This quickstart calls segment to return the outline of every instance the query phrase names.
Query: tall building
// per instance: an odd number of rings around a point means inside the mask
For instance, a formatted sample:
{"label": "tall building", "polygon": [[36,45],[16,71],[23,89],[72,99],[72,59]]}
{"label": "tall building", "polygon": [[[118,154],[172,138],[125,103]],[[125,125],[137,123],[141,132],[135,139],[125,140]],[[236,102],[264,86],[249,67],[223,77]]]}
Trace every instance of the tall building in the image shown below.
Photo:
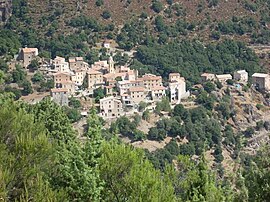
{"label": "tall building", "polygon": [[178,73],[173,73],[169,74],[169,84],[170,98],[170,102],[173,104],[178,104],[182,101],[180,100],[189,96],[189,92],[186,91],[186,85],[185,78],[180,76],[180,74]]}
{"label": "tall building", "polygon": [[53,61],[53,64],[55,71],[60,72],[68,72],[70,71],[69,67],[69,63],[65,61],[65,58],[57,56],[56,57]]}
{"label": "tall building", "polygon": [[18,59],[21,60],[23,60],[23,67],[26,68],[27,68],[33,59],[37,56],[38,56],[38,49],[36,48],[22,48],[20,51]]}
{"label": "tall building", "polygon": [[110,56],[108,60],[109,68],[108,69],[108,73],[115,73],[114,61],[113,60],[112,56]]}

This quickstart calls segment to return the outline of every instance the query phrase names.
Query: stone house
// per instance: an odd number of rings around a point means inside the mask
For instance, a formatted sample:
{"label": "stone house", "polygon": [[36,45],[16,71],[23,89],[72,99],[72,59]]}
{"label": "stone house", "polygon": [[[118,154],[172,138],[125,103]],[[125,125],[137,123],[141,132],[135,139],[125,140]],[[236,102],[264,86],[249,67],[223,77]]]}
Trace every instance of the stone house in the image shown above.
{"label": "stone house", "polygon": [[105,86],[105,93],[108,97],[108,95],[113,95],[113,86]]}
{"label": "stone house", "polygon": [[138,105],[141,101],[145,101],[146,97],[146,89],[143,87],[132,87],[128,89],[128,93],[130,97],[132,105],[133,104],[134,104]]}
{"label": "stone house", "polygon": [[270,76],[268,74],[260,73],[254,73],[252,76],[252,83],[258,90],[269,91],[270,89]]}
{"label": "stone house", "polygon": [[239,81],[237,82],[247,83],[248,81],[248,72],[245,71],[247,70],[239,70],[235,72],[234,73],[234,80]]}
{"label": "stone house", "polygon": [[103,76],[101,72],[93,70],[89,70],[87,73],[88,83],[88,88],[91,89],[97,88],[103,85],[104,85]]}
{"label": "stone house", "polygon": [[55,88],[63,88],[68,90],[68,94],[71,95],[73,95],[74,94],[76,89],[75,86],[75,82],[73,81],[74,75],[73,73],[69,72],[59,72],[52,75],[54,76],[54,80]]}
{"label": "stone house", "polygon": [[108,97],[105,98],[101,99],[100,100],[100,115],[104,118],[115,118],[119,117],[123,115],[123,109],[121,100],[118,99],[112,96]]}
{"label": "stone house", "polygon": [[18,58],[19,60],[23,60],[23,67],[26,68],[27,68],[33,59],[38,56],[38,49],[36,48],[22,48],[20,51]]}
{"label": "stone house", "polygon": [[57,84],[56,87],[57,88],[62,88],[67,89],[68,93],[69,96],[74,95],[76,91],[76,87],[74,82],[72,81],[64,81],[62,82]]}
{"label": "stone house", "polygon": [[130,95],[127,93],[119,95],[121,96],[121,100],[123,104],[128,106],[132,106],[131,99]]}
{"label": "stone house", "polygon": [[74,76],[72,80],[74,81],[77,86],[81,86],[82,85],[86,75],[86,71],[81,69],[82,70],[78,69],[76,70],[74,70],[75,75]]}
{"label": "stone house", "polygon": [[62,88],[53,88],[53,90],[52,88],[50,92],[51,94],[52,100],[58,104],[62,106],[68,106],[68,89]]}
{"label": "stone house", "polygon": [[83,70],[87,71],[89,68],[90,67],[88,63],[83,60],[83,57],[70,57],[69,60],[69,65],[71,70],[74,71],[79,70]]}
{"label": "stone house", "polygon": [[59,83],[65,82],[72,81],[72,79],[74,75],[73,73],[69,72],[57,72],[59,73],[55,73],[54,76],[53,74],[54,80],[55,85]]}
{"label": "stone house", "polygon": [[68,72],[70,71],[69,67],[69,63],[65,61],[65,58],[57,56],[56,57],[53,61],[53,64],[55,71],[60,72]]}
{"label": "stone house", "polygon": [[153,87],[151,91],[151,99],[155,101],[161,101],[164,96],[166,96],[166,91],[165,93],[166,88],[163,86],[155,86],[157,87]]}
{"label": "stone house", "polygon": [[186,91],[186,83],[184,79],[181,79],[183,80],[169,82],[170,99],[170,102],[173,104],[178,104],[182,101],[180,100],[189,96],[189,92]]}
{"label": "stone house", "polygon": [[226,82],[227,80],[231,80],[232,79],[232,75],[230,74],[224,74],[220,75],[216,75],[217,80],[222,83]]}
{"label": "stone house", "polygon": [[146,89],[151,91],[151,90],[153,87],[162,86],[162,78],[161,76],[157,76],[152,74],[146,74],[142,76],[142,78],[144,85]]}
{"label": "stone house", "polygon": [[169,76],[169,82],[179,81],[181,79],[181,75],[178,73],[170,73]]}
{"label": "stone house", "polygon": [[211,81],[216,81],[216,79],[217,79],[215,74],[209,73],[203,73],[201,76],[201,78],[202,82]]}
{"label": "stone house", "polygon": [[142,79],[136,79],[138,80],[129,81],[131,80],[118,81],[117,83],[117,87],[120,94],[121,95],[128,92],[128,90],[132,87],[144,87],[144,84]]}

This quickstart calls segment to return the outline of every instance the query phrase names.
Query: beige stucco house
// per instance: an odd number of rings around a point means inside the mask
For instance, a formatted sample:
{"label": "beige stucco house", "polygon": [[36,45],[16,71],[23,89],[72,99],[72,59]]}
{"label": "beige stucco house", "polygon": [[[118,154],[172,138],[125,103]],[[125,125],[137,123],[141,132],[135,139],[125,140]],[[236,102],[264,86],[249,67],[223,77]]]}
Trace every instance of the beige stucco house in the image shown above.
{"label": "beige stucco house", "polygon": [[257,89],[262,90],[269,91],[270,89],[270,76],[268,74],[260,73],[254,73],[252,76],[252,83]]}
{"label": "beige stucco house", "polygon": [[97,88],[103,85],[104,85],[103,76],[101,72],[93,70],[89,70],[87,73],[88,83],[88,88],[91,89]]}
{"label": "beige stucco house", "polygon": [[123,115],[123,109],[121,100],[118,99],[112,96],[108,97],[105,98],[101,99],[100,100],[100,115],[104,118],[115,118],[119,117]]}
{"label": "beige stucco house", "polygon": [[248,81],[248,72],[245,71],[247,70],[239,70],[235,72],[234,73],[234,80],[239,81],[237,82],[247,83]]}

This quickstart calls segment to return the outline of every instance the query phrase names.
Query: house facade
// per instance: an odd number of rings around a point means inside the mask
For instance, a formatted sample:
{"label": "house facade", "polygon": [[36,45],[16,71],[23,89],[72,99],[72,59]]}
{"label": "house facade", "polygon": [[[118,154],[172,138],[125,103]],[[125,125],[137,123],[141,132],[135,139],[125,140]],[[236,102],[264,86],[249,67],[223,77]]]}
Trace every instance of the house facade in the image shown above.
{"label": "house facade", "polygon": [[248,81],[248,72],[245,71],[247,70],[241,70],[234,72],[234,80],[239,81],[237,82],[247,83]]}
{"label": "house facade", "polygon": [[75,74],[73,78],[73,80],[77,86],[81,86],[82,85],[86,75],[86,71],[82,70],[75,70],[74,72]]}
{"label": "house facade", "polygon": [[164,96],[166,96],[166,91],[165,93],[166,88],[163,86],[155,86],[157,87],[153,87],[151,93],[151,99],[155,101],[161,101]]}
{"label": "house facade", "polygon": [[226,82],[227,80],[231,80],[232,79],[232,75],[230,74],[224,74],[220,75],[216,75],[217,80],[222,83]]}
{"label": "house facade", "polygon": [[36,48],[22,48],[20,51],[19,56],[19,60],[23,60],[23,67],[26,68],[28,67],[33,59],[38,56],[38,49]]}
{"label": "house facade", "polygon": [[55,73],[54,76],[53,74],[54,80],[55,85],[59,83],[65,82],[72,81],[72,76],[73,78],[74,74],[70,72],[57,72],[59,73]]}
{"label": "house facade", "polygon": [[87,73],[88,81],[88,89],[92,89],[100,87],[100,86],[104,85],[103,76],[101,72],[93,70],[89,70]]}
{"label": "house facade", "polygon": [[119,117],[123,115],[123,109],[121,100],[116,98],[112,96],[108,97],[105,98],[101,99],[100,100],[100,115],[104,118],[115,118]]}
{"label": "house facade", "polygon": [[128,94],[130,98],[131,103],[134,104],[138,104],[142,101],[145,101],[146,95],[146,91],[144,87],[132,87],[128,89]]}
{"label": "house facade", "polygon": [[61,106],[68,106],[68,89],[62,88],[53,88],[53,90],[52,88],[50,92],[51,94],[52,100]]}
{"label": "house facade", "polygon": [[90,67],[89,64],[84,61],[82,57],[70,57],[69,60],[69,65],[71,70],[74,71],[79,70],[83,70],[87,71],[89,68]]}
{"label": "house facade", "polygon": [[260,73],[254,73],[252,76],[252,83],[257,89],[265,91],[269,91],[270,89],[270,76],[268,74]]}
{"label": "house facade", "polygon": [[201,76],[201,78],[202,82],[211,81],[216,81],[216,75],[211,73],[203,73]]}
{"label": "house facade", "polygon": [[142,76],[142,78],[144,85],[146,89],[151,91],[151,90],[153,87],[162,86],[162,78],[161,76],[157,76],[152,74],[146,74]]}
{"label": "house facade", "polygon": [[53,61],[53,64],[55,71],[60,72],[68,72],[70,71],[69,67],[69,63],[65,61],[65,58],[57,56],[56,57]]}

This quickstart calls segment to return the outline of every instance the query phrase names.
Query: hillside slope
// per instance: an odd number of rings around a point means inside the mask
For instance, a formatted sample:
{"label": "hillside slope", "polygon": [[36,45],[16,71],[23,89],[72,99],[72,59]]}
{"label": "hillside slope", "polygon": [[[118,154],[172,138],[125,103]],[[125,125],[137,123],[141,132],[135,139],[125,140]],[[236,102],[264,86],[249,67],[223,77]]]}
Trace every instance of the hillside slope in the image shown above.
{"label": "hillside slope", "polygon": [[[224,34],[229,34],[231,38],[235,38],[247,41],[251,41],[251,34],[259,34],[261,29],[269,27],[269,3],[266,1],[258,1],[255,3],[252,1],[226,0],[228,1],[196,0],[192,1],[186,0],[181,0],[168,1],[162,0],[158,11],[155,9],[151,0],[113,0],[101,1],[104,5],[96,6],[96,0],[77,0],[47,1],[28,0],[29,12],[33,27],[42,28],[39,22],[46,18],[54,20],[52,16],[56,16],[55,20],[59,23],[59,28],[63,31],[70,31],[74,30],[68,26],[68,21],[75,17],[82,15],[89,16],[94,18],[103,24],[108,24],[113,23],[118,27],[122,27],[126,23],[133,19],[137,20],[142,13],[147,14],[148,18],[145,20],[150,28],[153,28],[154,18],[159,15],[162,16],[167,25],[174,24],[177,20],[186,21],[196,27],[190,29],[189,37],[195,38],[209,39],[210,32],[217,30]],[[101,16],[105,10],[110,13],[110,19],[105,19]],[[225,21],[227,28],[233,30],[225,30],[217,24]],[[49,26],[43,26],[43,31],[49,28]],[[167,2],[173,2],[171,5]]]}

